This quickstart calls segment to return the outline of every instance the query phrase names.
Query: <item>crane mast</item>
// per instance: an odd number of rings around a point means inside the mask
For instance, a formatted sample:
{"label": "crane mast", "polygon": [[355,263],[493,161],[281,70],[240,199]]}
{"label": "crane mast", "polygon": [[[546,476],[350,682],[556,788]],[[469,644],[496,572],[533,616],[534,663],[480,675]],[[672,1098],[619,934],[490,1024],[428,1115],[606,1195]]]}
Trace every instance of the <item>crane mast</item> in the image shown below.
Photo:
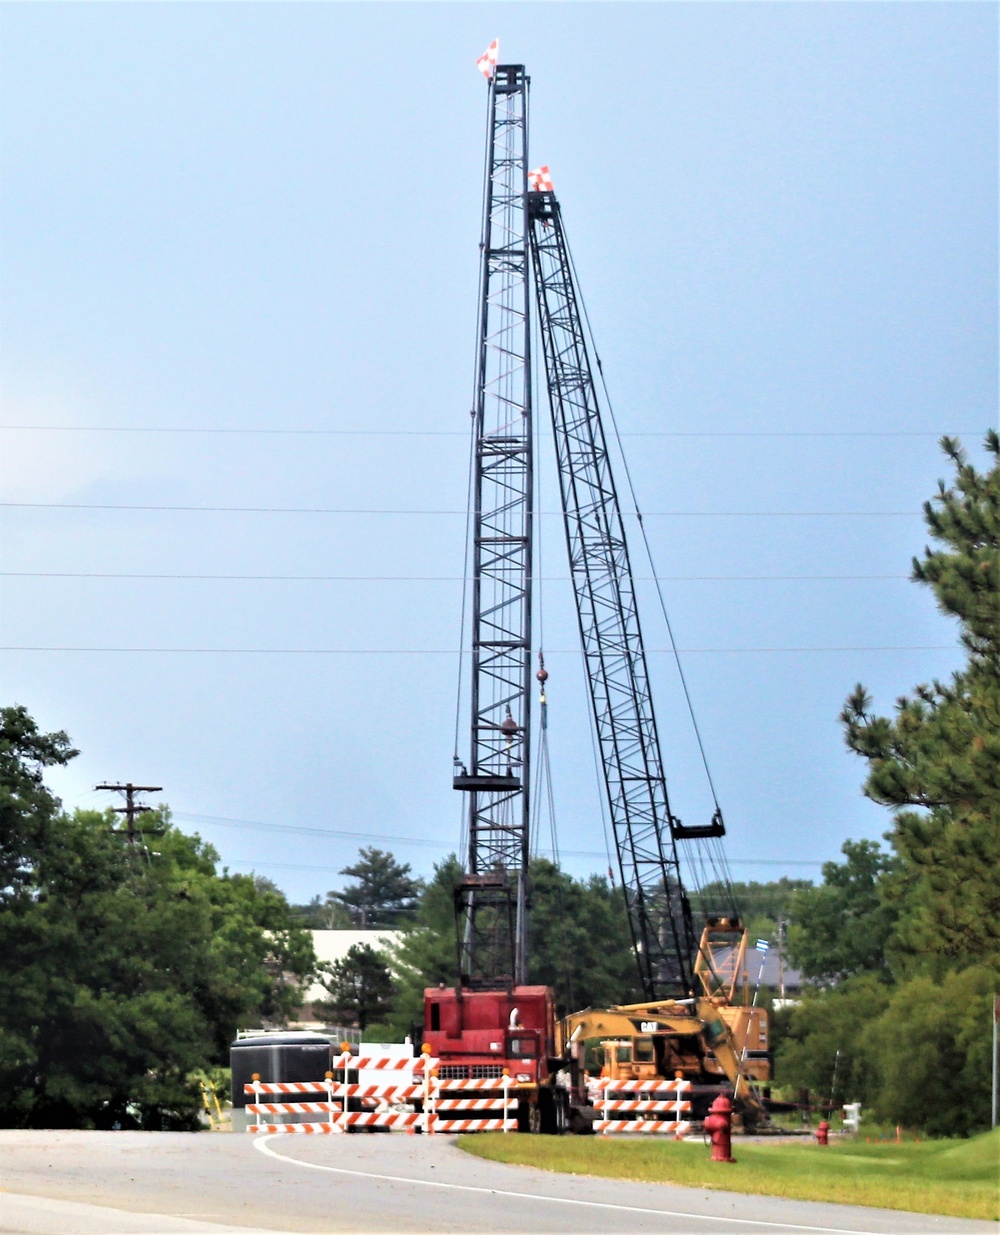
{"label": "crane mast", "polygon": [[532,508],[532,422],[528,252],[526,211],[528,78],[522,65],[497,65],[490,80],[488,144],[484,194],[477,366],[474,409],[471,686],[471,747],[469,764],[457,766],[454,787],[468,794],[468,872],[455,892],[459,937],[459,966],[464,986],[475,988],[513,987],[526,978],[529,771],[530,763]]}
{"label": "crane mast", "polygon": [[641,985],[647,1001],[689,995],[694,985],[693,963],[698,946],[690,906],[682,883],[677,841],[686,837],[719,836],[724,830],[719,812],[705,827],[686,828],[671,813],[650,689],[646,658],[623,519],[609,455],[559,203],[551,191],[528,193],[530,241],[568,552],[592,708],[617,854]]}

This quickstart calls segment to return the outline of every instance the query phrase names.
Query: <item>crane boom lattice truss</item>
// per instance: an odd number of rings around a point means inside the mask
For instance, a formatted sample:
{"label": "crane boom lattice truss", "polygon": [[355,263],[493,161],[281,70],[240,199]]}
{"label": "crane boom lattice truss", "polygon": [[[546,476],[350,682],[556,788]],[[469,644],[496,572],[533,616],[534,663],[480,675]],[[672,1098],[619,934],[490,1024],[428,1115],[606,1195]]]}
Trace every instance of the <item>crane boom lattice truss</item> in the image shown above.
{"label": "crane boom lattice truss", "polygon": [[485,988],[525,982],[530,742],[532,511],[531,377],[528,254],[526,213],[528,80],[522,65],[498,65],[490,78],[489,129],[482,239],[478,356],[474,416],[471,761],[453,780],[456,788],[469,793],[468,873],[456,892],[461,972],[466,985]]}
{"label": "crane boom lattice truss", "polygon": [[[649,1001],[688,994],[693,985],[692,962],[697,946],[689,904],[682,884],[676,837],[684,831],[670,811],[627,543],[558,202],[552,192],[535,192],[528,195],[530,240],[569,559],[594,718],[631,931],[643,989]],[[722,826],[713,820],[713,835]]]}

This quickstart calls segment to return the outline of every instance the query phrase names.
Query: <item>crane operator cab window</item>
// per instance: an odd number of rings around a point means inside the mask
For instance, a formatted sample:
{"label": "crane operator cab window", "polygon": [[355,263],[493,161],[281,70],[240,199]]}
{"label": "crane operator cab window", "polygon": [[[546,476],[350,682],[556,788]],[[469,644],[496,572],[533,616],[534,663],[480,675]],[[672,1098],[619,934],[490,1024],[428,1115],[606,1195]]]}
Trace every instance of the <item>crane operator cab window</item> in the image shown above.
{"label": "crane operator cab window", "polygon": [[537,1044],[534,1037],[522,1034],[518,1036],[511,1036],[508,1040],[508,1053],[510,1057],[532,1058],[537,1055]]}

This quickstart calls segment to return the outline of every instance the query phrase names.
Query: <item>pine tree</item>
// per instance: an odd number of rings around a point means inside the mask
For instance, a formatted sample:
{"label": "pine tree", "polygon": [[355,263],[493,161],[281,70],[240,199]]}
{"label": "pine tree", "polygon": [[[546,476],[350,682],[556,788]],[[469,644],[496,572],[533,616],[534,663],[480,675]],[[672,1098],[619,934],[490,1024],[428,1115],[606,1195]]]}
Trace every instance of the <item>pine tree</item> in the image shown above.
{"label": "pine tree", "polygon": [[352,946],[343,958],[327,967],[323,983],[331,997],[327,1003],[321,1004],[317,1010],[335,1018],[345,1018],[355,1023],[363,1033],[370,1024],[384,1020],[392,1009],[393,981],[383,955],[366,944]]}
{"label": "pine tree", "polygon": [[359,861],[339,872],[356,882],[339,892],[330,892],[327,899],[330,904],[344,906],[355,925],[363,929],[375,927],[393,927],[412,920],[415,915],[422,884],[410,875],[411,865],[398,863],[392,854],[374,847],[362,847],[359,852]]}
{"label": "pine tree", "polygon": [[415,920],[391,950],[392,969],[396,977],[396,997],[391,1021],[400,1035],[408,1034],[422,1025],[424,991],[428,986],[453,985],[457,981],[458,958],[454,900],[454,891],[465,871],[455,853],[434,866],[433,875],[422,892]]}
{"label": "pine tree", "polygon": [[560,1016],[585,1007],[630,1002],[641,998],[624,899],[603,876],[593,875],[585,882],[573,878],[547,859],[533,859],[531,866],[532,905],[529,920],[530,942],[529,981],[551,986]]}
{"label": "pine tree", "polygon": [[1000,438],[991,430],[984,444],[994,463],[989,471],[977,472],[956,441],[946,438],[940,443],[956,469],[951,486],[940,481],[938,494],[924,506],[927,526],[938,546],[913,561],[913,579],[933,590],[941,611],[957,620],[968,662],[946,682],[934,681],[899,699],[893,719],[872,714],[869,693],[859,683],[842,712],[847,746],[868,761],[865,795],[895,811],[893,829],[888,835],[901,862],[886,891],[901,908],[896,937],[900,955],[923,969],[955,968],[1000,955],[1000,715]]}

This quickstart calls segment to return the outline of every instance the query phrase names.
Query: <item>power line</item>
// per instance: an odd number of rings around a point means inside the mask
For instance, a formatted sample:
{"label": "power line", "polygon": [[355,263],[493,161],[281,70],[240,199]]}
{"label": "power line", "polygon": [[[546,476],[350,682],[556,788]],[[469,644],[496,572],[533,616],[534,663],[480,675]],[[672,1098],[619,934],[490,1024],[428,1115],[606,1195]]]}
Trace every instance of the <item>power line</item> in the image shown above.
{"label": "power line", "polygon": [[[250,648],[81,646],[61,645],[0,645],[0,651],[15,652],[122,653],[157,654],[282,655],[350,656],[455,656],[455,649],[373,648]],[[875,645],[740,647],[646,648],[647,654],[673,655],[675,650],[688,654],[771,654],[953,651],[956,645]],[[574,650],[546,648],[546,655],[578,655]],[[472,655],[468,650],[462,655]]]}
{"label": "power line", "polygon": [[[404,837],[386,834],[350,831],[305,825],[288,825],[262,821],[179,812],[175,812],[172,817],[179,822],[208,824],[281,833],[314,835],[433,848],[443,851],[454,849],[453,844],[421,837]],[[734,865],[771,866],[820,867],[823,862],[779,859],[739,859],[734,861]],[[603,851],[568,850],[560,848],[560,852],[565,856],[606,860]],[[268,865],[284,865],[280,863],[267,861]],[[302,869],[314,869],[310,865]]]}
{"label": "power line", "polygon": [[[255,871],[263,868],[335,872],[340,873],[339,868],[320,864],[279,862],[268,860],[226,859],[219,862],[224,866],[239,866],[248,867]],[[729,864],[735,866],[769,866],[807,868],[820,868],[823,864],[819,862],[772,860],[737,860],[729,859]],[[601,856],[595,851],[568,851],[560,849],[561,856],[596,857]],[[441,844],[438,848],[442,852],[455,848]]]}
{"label": "power line", "polygon": [[[78,503],[48,502],[17,502],[3,501],[0,507],[11,509],[50,509],[206,513],[305,514],[401,516],[466,516],[468,511],[455,509],[419,509],[385,508],[217,506],[201,505]],[[701,518],[775,518],[924,517],[921,508],[902,511],[648,511],[642,517]],[[562,517],[562,511],[537,511],[535,516]]]}
{"label": "power line", "polygon": [[[27,571],[0,571],[0,577],[23,578],[54,578],[212,581],[403,582],[463,582],[463,575],[307,575],[158,573]],[[662,582],[713,581],[859,581],[912,580],[909,574],[872,574],[868,575],[847,574],[843,575],[690,575],[656,576]],[[569,575],[536,576],[536,581],[569,582]],[[647,582],[655,581],[652,576],[635,576],[636,581]]]}
{"label": "power line", "polygon": [[276,832],[327,836],[356,840],[377,841],[436,848],[442,848],[442,843],[422,837],[415,838],[326,828],[304,825],[288,825],[236,818],[177,812],[171,816],[176,820],[189,823],[198,823]]}
{"label": "power line", "polygon": [[[460,430],[386,429],[361,429],[234,427],[25,425],[27,424],[0,425],[0,431],[66,432],[104,433],[292,436],[427,437],[467,437],[466,433]],[[980,433],[980,429],[937,431],[890,430],[872,431],[635,431],[621,435],[630,438],[702,439],[751,438],[937,438],[944,436],[970,436]]]}

